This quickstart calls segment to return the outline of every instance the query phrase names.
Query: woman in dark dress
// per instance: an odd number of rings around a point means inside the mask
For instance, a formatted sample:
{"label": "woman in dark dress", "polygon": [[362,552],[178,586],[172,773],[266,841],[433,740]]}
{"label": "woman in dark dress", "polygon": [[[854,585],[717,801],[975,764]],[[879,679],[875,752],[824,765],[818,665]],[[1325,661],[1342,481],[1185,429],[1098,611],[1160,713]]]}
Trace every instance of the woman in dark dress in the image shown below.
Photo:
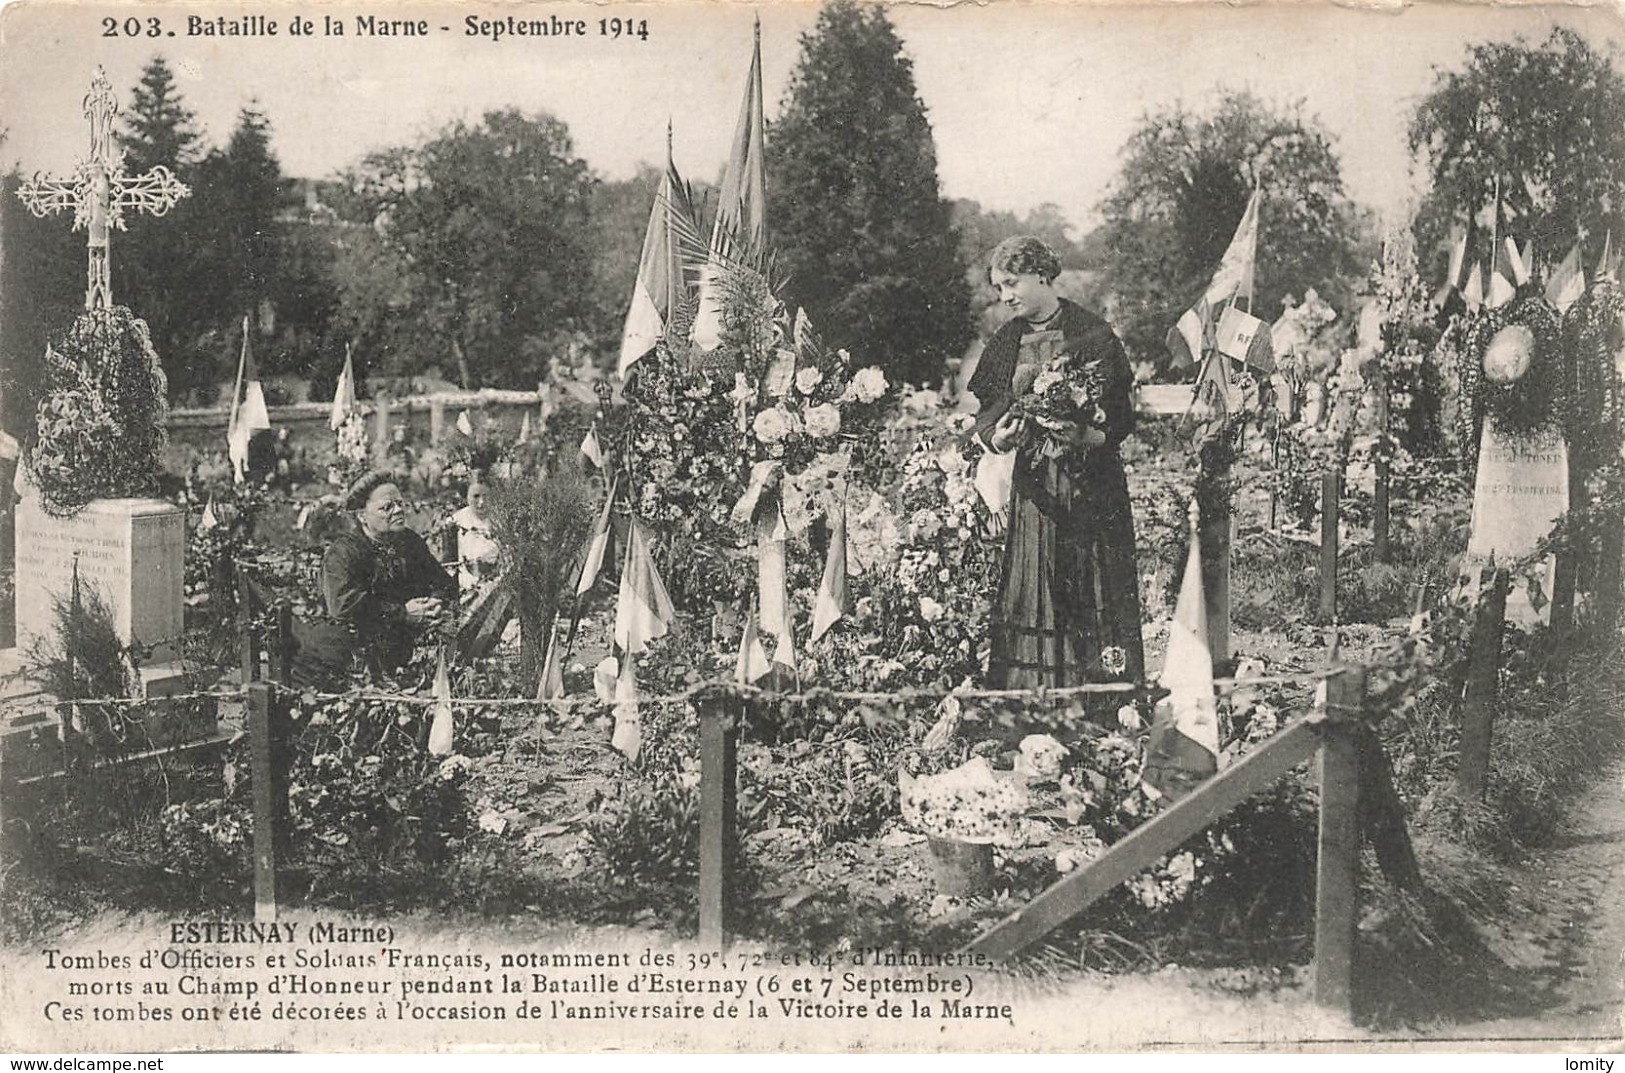
{"label": "woman in dark dress", "polygon": [[353,654],[360,652],[373,670],[395,670],[410,660],[419,628],[439,616],[445,603],[456,606],[457,580],[445,571],[422,538],[405,525],[405,507],[398,486],[385,474],[373,473],[357,482],[346,495],[346,506],[355,511],[357,527],[338,536],[327,546],[319,576],[328,619],[310,635],[313,644],[303,644],[295,668],[295,679],[332,681],[347,673]]}
{"label": "woman in dark dress", "polygon": [[[1144,667],[1131,505],[1118,446],[1133,428],[1132,373],[1121,343],[1103,319],[1058,296],[1053,285],[1060,268],[1055,254],[1037,237],[1016,237],[999,244],[990,257],[989,280],[1014,317],[990,339],[967,387],[981,403],[974,435],[991,453],[1015,452],[1003,575],[993,602],[988,685],[994,688],[1051,688],[1111,680],[1139,681]],[[1032,386],[1035,375],[1056,354],[1068,354],[1099,386],[1099,403],[1077,423],[1045,428],[1016,400]]]}

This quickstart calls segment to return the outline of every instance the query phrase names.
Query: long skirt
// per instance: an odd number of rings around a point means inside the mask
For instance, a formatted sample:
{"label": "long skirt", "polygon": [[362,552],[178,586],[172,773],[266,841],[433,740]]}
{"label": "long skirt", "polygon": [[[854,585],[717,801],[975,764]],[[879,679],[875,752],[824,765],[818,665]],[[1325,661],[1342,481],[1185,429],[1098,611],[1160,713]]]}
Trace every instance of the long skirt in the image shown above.
{"label": "long skirt", "polygon": [[1054,688],[1096,682],[1141,680],[1144,666],[1132,516],[1124,473],[1116,457],[1108,457],[1076,477],[1055,461],[1037,460],[1017,467],[1001,583],[993,602],[988,683],[993,688]]}

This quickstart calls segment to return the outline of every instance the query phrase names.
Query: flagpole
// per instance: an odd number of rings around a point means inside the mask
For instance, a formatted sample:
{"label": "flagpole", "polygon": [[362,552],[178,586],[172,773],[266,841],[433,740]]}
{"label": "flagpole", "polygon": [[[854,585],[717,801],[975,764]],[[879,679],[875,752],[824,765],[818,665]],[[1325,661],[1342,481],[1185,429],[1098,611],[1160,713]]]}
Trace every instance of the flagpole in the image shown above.
{"label": "flagpole", "polygon": [[249,317],[245,315],[242,322],[242,342],[240,350],[239,365],[236,377],[228,426],[228,438],[235,428],[240,409],[241,395],[246,368],[249,326]]}

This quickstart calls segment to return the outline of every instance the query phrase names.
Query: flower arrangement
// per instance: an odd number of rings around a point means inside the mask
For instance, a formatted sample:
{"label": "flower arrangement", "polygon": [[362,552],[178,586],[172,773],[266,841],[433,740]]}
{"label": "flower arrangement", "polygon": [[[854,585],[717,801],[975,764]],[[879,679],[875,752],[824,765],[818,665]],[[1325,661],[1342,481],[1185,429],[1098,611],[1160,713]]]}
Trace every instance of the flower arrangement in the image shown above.
{"label": "flower arrangement", "polygon": [[1079,356],[1063,351],[1052,356],[1040,367],[1027,366],[1016,370],[1009,411],[1028,418],[1036,429],[1034,447],[1036,457],[1057,460],[1068,459],[1074,466],[1087,456],[1089,448],[1104,442],[1105,413],[1101,405],[1105,390],[1103,362],[1099,359],[1086,361]]}
{"label": "flower arrangement", "polygon": [[1560,349],[1561,327],[1554,308],[1542,296],[1522,296],[1499,309],[1484,311],[1468,323],[1456,363],[1461,387],[1463,422],[1472,430],[1463,437],[1462,449],[1470,467],[1476,462],[1483,418],[1492,416],[1499,433],[1518,439],[1542,436],[1559,420],[1566,404],[1563,364]]}
{"label": "flower arrangement", "polygon": [[955,842],[1012,847],[1023,843],[1023,817],[1029,805],[1028,794],[1019,780],[996,774],[983,756],[975,756],[960,766],[935,775],[912,776],[906,769],[899,772],[900,803],[903,820],[912,827],[932,837]]}
{"label": "flower arrangement", "polygon": [[57,516],[72,516],[94,499],[145,495],[154,491],[166,438],[167,385],[146,325],[125,307],[86,311],[47,346],[46,391],[36,413],[36,432],[28,454],[28,465],[46,511]]}

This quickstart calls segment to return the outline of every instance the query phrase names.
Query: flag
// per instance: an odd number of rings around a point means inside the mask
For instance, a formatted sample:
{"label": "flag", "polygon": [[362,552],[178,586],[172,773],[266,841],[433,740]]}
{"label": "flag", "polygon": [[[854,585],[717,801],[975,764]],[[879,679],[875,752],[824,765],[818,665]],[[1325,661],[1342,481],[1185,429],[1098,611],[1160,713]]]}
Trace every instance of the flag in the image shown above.
{"label": "flag", "polygon": [[618,599],[614,637],[617,645],[630,656],[645,651],[649,642],[665,635],[674,616],[673,606],[650,553],[642,530],[635,517],[629,520],[628,546]]}
{"label": "flag", "polygon": [[595,468],[603,469],[605,464],[605,457],[596,432],[596,425],[589,428],[580,445],[580,451]]}
{"label": "flag", "polygon": [[537,701],[549,701],[561,699],[565,694],[563,683],[561,662],[558,650],[558,640],[555,623],[548,628],[548,644],[540,677],[536,697]]}
{"label": "flag", "polygon": [[[1166,337],[1166,343],[1172,355],[1175,369],[1194,365],[1209,347],[1213,337],[1212,311],[1220,305],[1244,300],[1249,312],[1251,308],[1256,254],[1260,189],[1255,188],[1230,242],[1209,284],[1194,306],[1185,312]],[[1272,362],[1264,371],[1274,368]]]}
{"label": "flag", "polygon": [[456,427],[460,433],[466,437],[472,438],[474,435],[474,430],[468,412],[464,410],[459,413],[456,423]]}
{"label": "flag", "polygon": [[434,702],[432,720],[428,741],[428,750],[432,756],[448,756],[454,749],[454,724],[451,692],[444,648],[439,653],[436,673],[433,685]]}
{"label": "flag", "polygon": [[748,616],[735,669],[735,681],[740,684],[752,684],[764,677],[771,669],[767,654],[761,642],[756,616],[753,614]]}
{"label": "flag", "polygon": [[775,502],[772,511],[762,511],[756,521],[757,533],[759,614],[762,629],[776,636],[782,636],[790,631],[788,607],[786,566],[787,534],[781,511]]}
{"label": "flag", "polygon": [[796,669],[797,657],[792,632],[788,628],[780,636],[772,661],[772,666],[784,668],[793,675]]}
{"label": "flag", "polygon": [[1612,249],[1612,239],[1611,230],[1605,233],[1605,240],[1603,250],[1598,262],[1594,277],[1598,279],[1617,279],[1618,267]]}
{"label": "flag", "polygon": [[1576,242],[1564,259],[1556,266],[1546,283],[1545,296],[1561,314],[1566,313],[1569,307],[1585,293],[1586,282],[1581,260],[1580,245]]}
{"label": "flag", "polygon": [[831,530],[824,572],[814,603],[811,640],[816,641],[826,634],[846,613],[849,601],[847,578],[847,552],[845,506],[843,501],[831,515]]}
{"label": "flag", "polygon": [[518,435],[516,443],[517,446],[523,446],[527,444],[531,437],[531,420],[529,411],[528,410],[523,413],[522,423]]}
{"label": "flag", "polygon": [[336,431],[346,423],[356,407],[356,397],[352,359],[349,345],[347,343],[345,362],[336,386],[332,409],[329,422],[331,430]]}
{"label": "flag", "polygon": [[1160,702],[1148,742],[1142,781],[1151,795],[1177,798],[1217,770],[1218,732],[1211,655],[1208,645],[1207,615],[1203,587],[1196,507],[1191,508],[1190,542],[1185,571],[1171,627],[1160,684],[1169,691],[1169,696]]}
{"label": "flag", "polygon": [[233,396],[233,406],[228,424],[228,456],[232,463],[236,483],[242,483],[246,478],[249,443],[254,432],[271,428],[262,387],[251,356],[249,336],[249,318],[244,316],[242,327],[243,334],[238,373]]}
{"label": "flag", "polygon": [[641,746],[641,734],[640,715],[635,677],[635,656],[628,651],[621,661],[614,689],[615,711],[611,745],[631,760],[636,760]]}
{"label": "flag", "polygon": [[767,242],[763,102],[759,19],[756,25],[752,58],[729,156],[722,181],[708,259],[700,278],[699,304],[690,338],[702,350],[712,350],[721,342],[721,297],[718,285],[726,265],[748,252],[762,253]]}
{"label": "flag", "polygon": [[1485,302],[1485,296],[1481,266],[1475,259],[1466,282],[1462,290],[1462,297],[1469,311],[1476,313]]}
{"label": "flag", "polygon": [[612,484],[589,541],[576,587],[576,595],[580,596],[586,593],[596,581],[606,555],[610,531],[610,523],[617,485]]}
{"label": "flag", "polygon": [[670,126],[668,125],[667,166],[652,207],[641,255],[638,274],[623,331],[618,370],[624,378],[631,365],[649,353],[663,336],[683,295],[682,236],[694,234],[693,211],[686,186],[677,173],[672,159]]}
{"label": "flag", "polygon": [[217,526],[218,521],[214,506],[214,496],[211,492],[198,523],[198,529],[205,531],[211,530]]}
{"label": "flag", "polygon": [[1216,348],[1220,353],[1266,372],[1274,371],[1273,341],[1269,326],[1258,318],[1232,305],[1226,307],[1220,318],[1216,335]]}

